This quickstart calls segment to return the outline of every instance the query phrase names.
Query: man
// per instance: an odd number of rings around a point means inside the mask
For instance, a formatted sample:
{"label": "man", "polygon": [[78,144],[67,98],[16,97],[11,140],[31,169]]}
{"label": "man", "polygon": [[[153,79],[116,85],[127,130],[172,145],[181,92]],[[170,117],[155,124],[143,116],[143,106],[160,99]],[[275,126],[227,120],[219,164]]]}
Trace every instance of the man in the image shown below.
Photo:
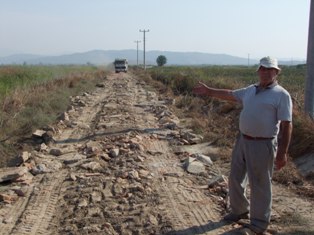
{"label": "man", "polygon": [[[236,90],[220,89],[211,88],[200,82],[192,91],[198,95],[208,96],[241,103],[243,107],[239,119],[239,125],[240,133],[238,137],[232,153],[231,170],[229,178],[229,189],[231,213],[225,216],[224,220],[231,222],[235,222],[247,218],[250,213],[250,224],[241,230],[247,230],[245,234],[264,234],[270,222],[272,199],[271,181],[274,167],[277,171],[287,164],[287,154],[292,131],[292,102],[289,93],[282,87],[278,84],[277,77],[280,71],[276,58],[264,57],[260,61],[257,71],[260,80],[257,84]],[[245,193],[248,180],[250,185],[251,191],[250,204],[247,199]]]}

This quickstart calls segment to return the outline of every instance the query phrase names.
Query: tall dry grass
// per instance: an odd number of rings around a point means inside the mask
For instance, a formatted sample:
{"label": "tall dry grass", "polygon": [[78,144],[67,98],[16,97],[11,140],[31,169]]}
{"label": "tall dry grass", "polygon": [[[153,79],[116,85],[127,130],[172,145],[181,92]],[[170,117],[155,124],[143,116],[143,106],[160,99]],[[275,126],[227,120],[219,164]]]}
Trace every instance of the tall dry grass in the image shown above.
{"label": "tall dry grass", "polygon": [[[214,99],[208,98],[206,100],[195,97],[191,94],[192,88],[196,85],[198,81],[202,81],[212,87],[220,88],[235,89],[249,85],[258,81],[255,67],[233,66],[215,66],[193,67],[172,67],[155,68],[149,71],[149,75],[155,80],[161,82],[172,90],[177,97],[177,107],[183,110],[189,110],[189,116],[193,116],[198,120],[200,115],[207,120],[207,129],[203,128],[204,134],[210,132],[210,136],[225,139],[224,144],[231,147],[238,128],[238,118],[241,108],[234,104],[226,105],[226,102]],[[313,121],[305,115],[303,111],[306,69],[306,65],[299,65],[297,66],[282,66],[282,71],[278,78],[280,84],[288,90],[292,97],[294,105],[293,116],[293,131],[292,142],[290,146],[291,158],[297,158],[305,154],[314,152],[314,125]]]}
{"label": "tall dry grass", "polygon": [[[66,71],[60,75],[60,67],[37,67],[38,73],[36,75],[36,68],[31,68],[30,74],[34,75],[34,80],[32,80],[26,68],[22,67],[23,73],[21,77],[21,69],[18,65],[14,74],[15,69],[10,66],[7,68],[1,66],[0,73],[0,83],[3,87],[7,87],[5,91],[0,98],[0,152],[8,154],[17,148],[13,147],[9,148],[13,144],[20,138],[31,133],[35,129],[48,125],[54,122],[59,114],[66,110],[70,102],[70,97],[79,94],[83,91],[88,91],[94,88],[96,82],[105,77],[106,71],[101,69],[86,67],[77,67],[73,66],[67,67],[62,66],[61,70]],[[42,71],[49,71],[48,77],[40,79],[37,77],[43,76]],[[20,79],[20,81],[12,81],[8,84],[9,74],[12,80]]]}

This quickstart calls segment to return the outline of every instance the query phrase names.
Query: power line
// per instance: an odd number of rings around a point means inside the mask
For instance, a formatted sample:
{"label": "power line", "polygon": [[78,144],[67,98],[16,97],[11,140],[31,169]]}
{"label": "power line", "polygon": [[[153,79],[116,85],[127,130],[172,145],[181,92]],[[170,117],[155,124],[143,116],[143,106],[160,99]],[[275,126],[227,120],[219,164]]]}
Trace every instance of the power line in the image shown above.
{"label": "power line", "polygon": [[143,32],[143,66],[145,71],[146,67],[145,54],[145,48],[146,40],[145,36],[146,32],[149,32],[149,30],[139,30],[139,32]]}
{"label": "power line", "polygon": [[133,41],[137,44],[137,67],[138,65],[138,44],[142,41],[135,40],[137,41]]}

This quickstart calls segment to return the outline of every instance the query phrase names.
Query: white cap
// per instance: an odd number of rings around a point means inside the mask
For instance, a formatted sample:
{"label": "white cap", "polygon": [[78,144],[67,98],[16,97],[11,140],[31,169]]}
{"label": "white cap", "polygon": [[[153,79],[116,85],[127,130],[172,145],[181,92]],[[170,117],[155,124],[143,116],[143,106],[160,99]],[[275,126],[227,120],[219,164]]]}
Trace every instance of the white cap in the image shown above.
{"label": "white cap", "polygon": [[258,66],[257,72],[261,66],[267,68],[274,68],[278,70],[278,71],[282,70],[278,67],[278,62],[276,58],[274,58],[267,56],[268,57],[263,57],[260,61],[259,68]]}

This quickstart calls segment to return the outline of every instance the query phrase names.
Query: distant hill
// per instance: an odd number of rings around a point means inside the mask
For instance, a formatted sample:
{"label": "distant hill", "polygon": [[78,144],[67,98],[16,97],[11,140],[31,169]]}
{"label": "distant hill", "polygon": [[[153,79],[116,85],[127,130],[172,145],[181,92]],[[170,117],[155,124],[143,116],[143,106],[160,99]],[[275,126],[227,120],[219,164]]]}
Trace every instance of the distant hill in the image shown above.
{"label": "distant hill", "polygon": [[[115,58],[128,58],[129,64],[134,65],[137,63],[137,54],[136,50],[94,50],[86,52],[69,54],[57,56],[48,56],[24,54],[20,54],[4,57],[0,57],[0,64],[49,64],[53,65],[60,64],[85,64],[89,63],[97,65],[107,65],[112,63]],[[216,54],[196,52],[182,52],[160,51],[146,51],[146,65],[156,65],[156,58],[160,55],[166,56],[167,60],[167,65],[248,65],[248,59],[224,54]],[[143,64],[143,51],[138,51],[138,56],[139,64]],[[258,63],[258,60],[250,59],[249,64],[253,65]],[[304,61],[293,61],[293,64],[298,64],[305,63]],[[282,61],[282,64],[286,64],[291,65],[291,61]]]}

